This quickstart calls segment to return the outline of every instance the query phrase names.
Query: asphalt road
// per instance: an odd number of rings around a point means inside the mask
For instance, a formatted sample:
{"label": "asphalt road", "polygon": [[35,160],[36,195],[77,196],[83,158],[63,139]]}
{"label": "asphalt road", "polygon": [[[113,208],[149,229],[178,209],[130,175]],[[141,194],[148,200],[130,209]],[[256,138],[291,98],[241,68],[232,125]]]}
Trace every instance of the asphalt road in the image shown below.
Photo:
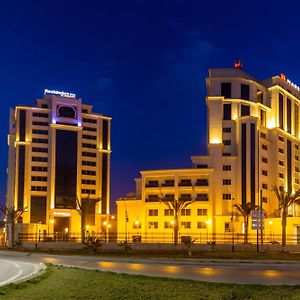
{"label": "asphalt road", "polygon": [[76,256],[41,254],[37,254],[21,252],[0,251],[0,261],[6,260],[10,262],[37,263],[51,263],[61,265],[124,273],[164,277],[189,279],[201,281],[218,282],[227,283],[281,285],[300,285],[300,262],[278,262],[245,260],[241,261],[233,261],[227,260],[219,261],[199,260],[201,259],[179,261],[163,260],[149,260],[134,258],[125,258],[93,256]]}
{"label": "asphalt road", "polygon": [[24,280],[38,273],[43,267],[43,265],[39,263],[26,262],[20,261],[11,260],[4,257],[1,257],[0,262],[0,286],[1,286],[14,282]]}

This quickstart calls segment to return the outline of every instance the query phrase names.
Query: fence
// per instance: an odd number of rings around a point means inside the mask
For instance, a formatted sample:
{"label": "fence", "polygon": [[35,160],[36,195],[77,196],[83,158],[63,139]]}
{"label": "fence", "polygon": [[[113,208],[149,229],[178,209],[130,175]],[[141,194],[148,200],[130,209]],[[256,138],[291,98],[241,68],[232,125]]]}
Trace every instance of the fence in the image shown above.
{"label": "fence", "polygon": [[[131,243],[157,243],[170,244],[174,243],[174,233],[166,232],[154,232],[142,233],[137,231],[137,232],[118,233],[110,232],[112,233],[88,234],[86,236],[87,240],[97,239],[103,242],[114,242],[127,241]],[[190,232],[187,234],[178,234],[178,241],[179,243],[190,240],[197,244],[206,244],[212,241],[216,242],[216,244],[245,244],[245,238],[244,234],[236,233],[234,234],[230,233],[216,233]],[[29,233],[19,233],[18,238],[18,242],[29,242],[33,243],[48,242],[66,242],[81,243],[81,233],[57,233],[53,234]],[[281,243],[281,234],[264,234],[263,239],[264,244],[277,244]],[[300,244],[300,234],[287,234],[287,244]],[[257,234],[248,234],[248,243],[251,244],[261,243],[260,236],[260,232],[257,238]]]}

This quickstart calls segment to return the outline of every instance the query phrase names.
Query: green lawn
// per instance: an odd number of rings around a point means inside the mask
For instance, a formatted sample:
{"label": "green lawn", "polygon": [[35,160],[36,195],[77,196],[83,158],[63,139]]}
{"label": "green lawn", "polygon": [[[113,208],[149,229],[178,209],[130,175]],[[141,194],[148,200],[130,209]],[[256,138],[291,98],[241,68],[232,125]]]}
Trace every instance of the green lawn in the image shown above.
{"label": "green lawn", "polygon": [[165,299],[184,299],[188,300],[197,299],[218,299],[222,300],[255,299],[270,299],[274,300],[279,299],[290,299],[288,300],[300,299],[300,286],[295,287],[281,286],[236,285],[230,284],[218,284],[185,280],[180,280],[129,275],[80,269],[49,266],[48,270],[42,275],[24,283],[14,284],[0,288],[0,299],[53,299],[57,300],[62,299],[130,299]]}

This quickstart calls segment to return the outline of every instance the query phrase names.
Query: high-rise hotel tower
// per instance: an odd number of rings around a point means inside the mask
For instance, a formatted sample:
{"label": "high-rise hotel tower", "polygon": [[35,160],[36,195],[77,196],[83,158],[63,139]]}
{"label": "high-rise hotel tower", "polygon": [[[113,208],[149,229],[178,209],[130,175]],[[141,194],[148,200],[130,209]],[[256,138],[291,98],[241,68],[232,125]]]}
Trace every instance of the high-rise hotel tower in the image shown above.
{"label": "high-rise hotel tower", "polygon": [[90,206],[87,218],[87,230],[97,232],[101,226],[101,215],[109,214],[110,184],[110,118],[93,112],[91,105],[83,104],[81,99],[77,99],[74,94],[45,90],[44,99],[37,99],[35,106],[18,106],[10,111],[10,123],[8,139],[9,151],[7,197],[7,207],[26,208],[26,211],[18,221],[17,232],[30,233],[36,233],[36,226],[42,234],[66,232],[80,233],[80,217],[76,210],[76,199],[95,198],[101,198],[96,207]]}
{"label": "high-rise hotel tower", "polygon": [[[182,211],[179,226],[181,234],[199,238],[199,234],[213,233],[222,236],[235,228],[235,233],[244,233],[243,218],[236,216],[232,225],[232,214],[238,215],[233,205],[251,202],[258,205],[262,199],[262,205],[267,217],[265,224],[266,233],[275,232],[280,234],[281,227],[278,212],[278,202],[271,186],[276,185],[285,189],[291,188],[295,190],[300,188],[300,132],[299,128],[300,88],[282,74],[261,81],[246,73],[237,64],[235,69],[210,69],[206,81],[207,91],[206,95],[208,140],[208,156],[192,156],[192,169],[141,171],[141,178],[136,179],[137,187],[136,197],[117,201],[118,213],[118,230],[122,232],[128,231],[135,232],[135,224],[139,224],[139,233],[150,234],[172,232],[173,212],[159,201],[160,194],[173,199],[190,200],[194,201]],[[295,204],[290,208],[288,222],[288,234],[298,234],[300,243],[300,206]],[[124,219],[127,214],[128,223]]]}

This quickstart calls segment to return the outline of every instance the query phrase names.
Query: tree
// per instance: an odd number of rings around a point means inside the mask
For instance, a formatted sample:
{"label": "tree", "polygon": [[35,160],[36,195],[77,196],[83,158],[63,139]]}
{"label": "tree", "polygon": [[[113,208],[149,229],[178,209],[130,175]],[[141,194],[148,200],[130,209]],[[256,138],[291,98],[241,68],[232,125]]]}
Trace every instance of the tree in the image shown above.
{"label": "tree", "polygon": [[15,224],[22,215],[26,210],[26,208],[17,208],[16,210],[14,206],[10,207],[5,206],[0,208],[0,211],[3,212],[6,217],[7,223],[6,222],[7,226],[10,230],[8,230],[8,236],[9,246],[15,246]]}
{"label": "tree", "polygon": [[86,218],[90,208],[95,206],[97,202],[101,201],[101,199],[99,198],[94,199],[90,199],[90,194],[88,194],[87,198],[79,199],[79,197],[76,197],[76,201],[77,211],[81,217],[81,241],[84,245],[86,242]]}
{"label": "tree", "polygon": [[162,197],[159,197],[160,202],[164,203],[169,209],[173,211],[174,217],[173,232],[174,230],[174,243],[175,247],[178,243],[179,219],[181,212],[181,211],[193,202],[192,200],[181,198],[177,199],[173,198],[168,198],[163,195],[160,196]]}
{"label": "tree", "polygon": [[248,203],[236,204],[233,206],[236,207],[239,213],[243,216],[244,220],[245,232],[244,239],[244,243],[248,243],[248,231],[249,217],[251,213],[251,211],[256,209],[258,206],[253,203],[249,202]]}
{"label": "tree", "polygon": [[300,202],[300,189],[293,193],[292,189],[290,187],[287,192],[282,188],[280,188],[275,185],[273,185],[272,189],[274,192],[278,200],[280,216],[281,216],[282,234],[282,251],[286,253],[286,231],[288,212],[289,207],[293,204],[298,203]]}

